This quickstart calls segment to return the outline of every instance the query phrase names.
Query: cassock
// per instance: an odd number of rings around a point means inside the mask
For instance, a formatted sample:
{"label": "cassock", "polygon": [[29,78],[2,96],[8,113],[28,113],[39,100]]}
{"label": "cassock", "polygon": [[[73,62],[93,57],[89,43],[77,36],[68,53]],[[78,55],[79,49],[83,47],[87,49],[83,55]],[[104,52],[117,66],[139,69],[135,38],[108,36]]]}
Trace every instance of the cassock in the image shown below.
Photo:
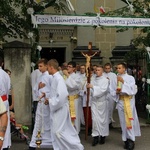
{"label": "cassock", "polygon": [[0,95],[5,105],[7,111],[8,119],[7,129],[6,130],[4,140],[2,149],[5,148],[7,148],[11,146],[11,141],[10,126],[10,121],[9,108],[8,97],[10,86],[10,78],[8,74],[0,67]]}
{"label": "cassock", "polygon": [[132,128],[133,129],[127,129],[125,118],[124,109],[124,104],[123,100],[119,99],[120,96],[118,95],[117,107],[120,121],[122,132],[122,140],[125,141],[128,139],[132,139],[130,140],[135,141],[135,136],[141,136],[140,127],[138,118],[136,109],[135,104],[135,94],[137,93],[137,89],[135,84],[135,80],[133,76],[129,75],[126,73],[127,74],[120,75],[123,79],[124,80],[124,84],[122,84],[122,87],[120,95],[128,95],[133,97],[130,100],[130,104],[132,112],[133,118],[133,120],[131,120]]}
{"label": "cassock", "polygon": [[[34,128],[31,141],[30,143],[30,147],[36,147],[36,140],[37,140],[36,136],[39,130],[41,131],[42,141],[41,147],[47,148],[48,147],[52,147],[51,131],[51,127],[50,114],[49,105],[46,105],[44,104],[45,98],[42,98],[38,103],[37,108],[35,122]],[[50,92],[50,85],[52,76],[46,71],[47,72],[42,73],[42,74],[37,80],[37,82],[34,88],[34,92],[36,96],[37,97],[41,97],[42,93],[46,93],[47,96],[49,96]],[[40,82],[44,83],[45,85],[45,87],[44,87],[40,89],[39,90],[38,86]]]}
{"label": "cassock", "polygon": [[109,113],[108,111],[109,122],[110,124],[113,120],[113,113],[115,105],[116,99],[117,98],[116,95],[117,79],[117,77],[115,73],[110,72],[108,73],[104,72],[103,75],[104,76],[109,80],[109,86],[107,95],[108,105]]}
{"label": "cassock", "polygon": [[76,131],[72,124],[69,111],[68,98],[68,93],[64,80],[58,71],[53,76],[51,84],[50,93],[49,103],[51,120],[52,124],[51,128],[52,140],[54,150],[82,150],[84,149],[81,143],[80,144],[80,140]]}
{"label": "cassock", "polygon": [[109,135],[108,120],[108,103],[106,98],[108,89],[109,82],[108,81],[104,76],[99,76],[101,77],[96,77],[91,83],[93,86],[93,88],[91,88],[91,102],[92,120],[92,137],[101,136],[107,136]]}
{"label": "cassock", "polygon": [[66,86],[67,84],[67,89],[69,93],[69,96],[75,96],[76,98],[74,99],[75,107],[75,111],[76,117],[74,123],[76,129],[79,134],[80,130],[81,121],[80,116],[80,109],[81,107],[79,101],[78,102],[79,97],[78,97],[80,86],[80,79],[78,75],[74,73],[73,73],[71,74],[70,74],[68,78],[65,80]]}

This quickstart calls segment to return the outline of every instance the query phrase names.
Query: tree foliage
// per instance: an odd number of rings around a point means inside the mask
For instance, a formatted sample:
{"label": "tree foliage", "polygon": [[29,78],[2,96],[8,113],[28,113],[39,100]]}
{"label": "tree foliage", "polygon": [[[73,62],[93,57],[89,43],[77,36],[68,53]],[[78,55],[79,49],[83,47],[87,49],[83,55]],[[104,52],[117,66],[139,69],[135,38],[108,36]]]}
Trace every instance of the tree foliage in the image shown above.
{"label": "tree foliage", "polygon": [[[132,12],[126,0],[120,0],[126,4],[126,6],[113,11],[108,12],[106,15],[109,16],[116,16],[129,17],[133,18],[131,17],[139,17],[150,18],[150,0],[137,0],[129,1],[130,5],[131,3],[133,7],[133,11]],[[150,27],[145,27],[141,28],[140,26],[140,32],[138,37],[132,41],[133,43],[136,47],[139,46],[143,45],[146,46],[150,46]],[[127,28],[122,27],[117,30],[118,32],[122,32],[129,29],[129,28],[125,27]],[[138,29],[138,27],[134,27],[133,29]]]}
{"label": "tree foliage", "polygon": [[[127,5],[123,7],[113,11],[108,12],[106,15],[109,16],[115,16],[130,17],[137,17],[150,18],[150,0],[137,0],[129,1],[129,4],[128,4],[126,0],[120,0],[126,4]],[[125,57],[126,60],[132,60],[129,58],[133,57],[132,58],[136,56],[137,57],[140,59],[143,58],[147,52],[146,53],[145,47],[150,47],[150,27],[145,27],[141,28],[140,26],[139,34],[135,39],[132,39],[132,43],[136,48],[137,49],[136,52],[129,52]],[[117,32],[123,32],[129,29],[128,27],[121,27],[117,29]],[[139,29],[138,27],[134,27],[133,29],[135,30]],[[130,8],[131,4],[133,6],[133,10]],[[130,6],[128,5],[130,4]],[[138,53],[140,54],[137,54]],[[142,57],[141,56],[142,54]]]}
{"label": "tree foliage", "polygon": [[[36,62],[37,58],[36,53],[36,48],[39,41],[39,33],[38,28],[33,28],[33,26],[31,20],[31,14],[28,14],[27,10],[29,9],[27,8],[33,8],[34,12],[34,14],[40,13],[40,14],[44,13],[44,10],[49,7],[53,7],[56,13],[60,13],[59,12],[61,8],[63,12],[66,12],[67,9],[65,3],[66,2],[65,0],[61,0],[61,2],[60,4],[56,3],[56,0],[1,0],[0,3],[0,43],[7,42],[7,38],[29,38],[28,35],[29,31],[33,33],[32,44],[32,50],[31,54],[32,58],[32,61]],[[3,55],[3,51],[1,48],[0,54],[1,56]]]}
{"label": "tree foliage", "polygon": [[11,37],[15,38],[20,37],[20,38],[27,37],[27,33],[30,31],[36,32],[37,34],[37,29],[33,29],[33,27],[31,23],[31,18],[27,11],[28,8],[33,8],[34,10],[34,14],[39,13],[43,13],[45,9],[49,7],[53,7],[56,9],[58,9],[58,4],[55,3],[56,0],[40,0],[42,1],[38,3],[34,0],[1,0],[0,3],[0,41],[5,41],[6,39],[6,37]]}

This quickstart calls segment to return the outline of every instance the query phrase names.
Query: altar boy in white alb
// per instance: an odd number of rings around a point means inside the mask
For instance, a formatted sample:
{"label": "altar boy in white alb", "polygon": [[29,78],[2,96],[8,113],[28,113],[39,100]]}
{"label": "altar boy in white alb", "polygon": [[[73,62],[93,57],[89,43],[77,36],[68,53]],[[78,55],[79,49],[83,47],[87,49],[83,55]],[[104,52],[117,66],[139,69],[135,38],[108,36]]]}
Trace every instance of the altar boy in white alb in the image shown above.
{"label": "altar boy in white alb", "polygon": [[141,135],[139,122],[135,106],[135,95],[137,91],[136,85],[135,84],[135,80],[133,76],[127,74],[126,71],[126,65],[125,63],[121,63],[117,65],[117,69],[118,73],[117,79],[118,85],[122,85],[120,86],[118,86],[116,91],[118,95],[118,99],[117,106],[120,122],[122,131],[122,139],[125,143],[124,149],[133,150],[134,148],[134,146],[135,136],[139,136]]}
{"label": "altar boy in white alb", "polygon": [[45,93],[48,95],[50,92],[50,85],[52,76],[50,76],[47,70],[47,60],[43,59],[40,59],[38,62],[38,67],[41,73],[42,73],[37,80],[37,82],[35,86],[34,85],[34,90],[35,96],[39,98],[39,101],[37,106],[35,122],[34,128],[31,141],[30,144],[29,150],[35,150],[37,146],[36,143],[38,131],[40,131],[42,139],[42,142],[40,146],[46,148],[52,147],[51,129],[50,112],[48,103],[45,102],[45,98],[42,97],[43,93]]}
{"label": "altar boy in white alb", "polygon": [[65,81],[69,95],[69,100],[70,114],[72,122],[74,125],[78,133],[80,132],[81,118],[80,120],[81,112],[81,103],[79,101],[79,97],[78,93],[79,95],[80,85],[80,78],[75,72],[76,67],[76,63],[72,61],[71,61],[68,63],[67,70],[63,70],[64,75],[66,76],[66,80]]}
{"label": "altar boy in white alb", "polygon": [[72,124],[69,111],[68,98],[68,94],[69,96],[65,82],[63,78],[58,71],[59,64],[58,64],[57,60],[53,59],[48,61],[48,72],[53,76],[50,89],[50,95],[48,99],[47,97],[47,100],[49,103],[51,123],[51,125],[52,144],[54,150],[83,150],[84,148],[80,142],[80,140],[76,131]]}
{"label": "altar boy in white alb", "polygon": [[109,135],[108,118],[108,103],[106,98],[108,90],[109,82],[107,78],[103,76],[102,77],[103,69],[101,66],[97,66],[96,71],[96,76],[92,83],[91,84],[89,83],[87,84],[87,88],[91,88],[90,92],[91,94],[91,102],[92,120],[92,133],[93,141],[92,146],[94,146],[98,144],[98,141],[100,144],[104,144],[105,142],[105,136],[107,136]]}

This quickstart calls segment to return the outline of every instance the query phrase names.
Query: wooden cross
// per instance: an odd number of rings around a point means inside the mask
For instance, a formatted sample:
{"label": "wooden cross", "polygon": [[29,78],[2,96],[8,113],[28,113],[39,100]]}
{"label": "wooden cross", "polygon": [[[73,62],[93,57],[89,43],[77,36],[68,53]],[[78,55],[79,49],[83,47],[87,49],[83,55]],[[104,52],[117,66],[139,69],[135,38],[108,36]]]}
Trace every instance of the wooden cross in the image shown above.
{"label": "wooden cross", "polygon": [[[93,52],[92,49],[92,42],[89,42],[88,49],[90,50],[87,52],[81,52],[82,54],[86,59],[86,71],[87,83],[90,83],[91,77],[91,58],[97,54],[97,52]],[[88,132],[88,122],[89,108],[89,104],[90,90],[91,89],[87,88],[87,94],[86,109],[87,107],[86,111],[87,109],[86,116],[86,129],[85,136],[85,140],[87,140]]]}
{"label": "wooden cross", "polygon": [[81,52],[84,57],[86,58],[86,74],[87,78],[90,77],[91,72],[90,74],[91,70],[91,58],[97,54],[97,52],[93,52],[92,49],[92,42],[89,42],[89,43],[88,47],[89,51],[85,53],[86,52]]}

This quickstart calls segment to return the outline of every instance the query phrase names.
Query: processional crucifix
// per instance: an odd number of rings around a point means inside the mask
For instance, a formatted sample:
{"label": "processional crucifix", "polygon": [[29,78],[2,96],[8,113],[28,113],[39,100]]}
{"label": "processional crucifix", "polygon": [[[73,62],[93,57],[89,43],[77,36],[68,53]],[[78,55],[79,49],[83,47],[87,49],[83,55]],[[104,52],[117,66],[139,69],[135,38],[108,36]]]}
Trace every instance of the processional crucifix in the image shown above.
{"label": "processional crucifix", "polygon": [[[93,52],[92,49],[92,42],[89,42],[88,49],[90,50],[87,52],[81,52],[82,54],[86,59],[86,64],[85,68],[86,66],[86,71],[87,83],[90,83],[91,79],[91,58],[97,54],[97,52]],[[86,127],[85,138],[87,141],[88,129],[88,122],[89,108],[89,100],[90,92],[90,88],[87,88],[87,94],[86,109],[87,107],[86,111],[87,109],[86,116]]]}

